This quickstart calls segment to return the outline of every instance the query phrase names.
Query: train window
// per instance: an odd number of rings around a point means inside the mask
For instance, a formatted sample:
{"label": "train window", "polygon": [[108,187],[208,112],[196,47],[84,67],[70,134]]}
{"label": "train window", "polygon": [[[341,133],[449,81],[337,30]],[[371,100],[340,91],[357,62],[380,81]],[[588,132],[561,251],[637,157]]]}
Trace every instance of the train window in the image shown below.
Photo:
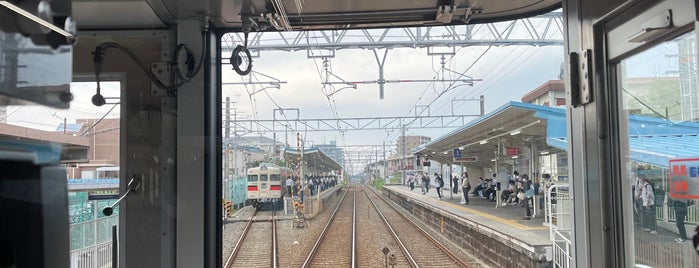
{"label": "train window", "polygon": [[629,183],[632,198],[626,200],[624,207],[632,211],[633,216],[625,219],[625,225],[631,227],[632,232],[626,232],[628,241],[633,241],[635,264],[657,267],[686,267],[698,263],[699,258],[691,245],[691,235],[699,222],[699,205],[694,205],[694,198],[699,197],[699,192],[683,167],[699,165],[699,135],[699,89],[697,85],[697,46],[696,33],[693,31],[662,43],[622,60],[616,69],[620,76],[618,83],[621,115],[620,130],[623,163],[626,168],[625,176]]}
{"label": "train window", "polygon": [[270,176],[270,180],[273,181],[280,181],[281,179],[280,175],[278,174],[271,174]]}
{"label": "train window", "polygon": [[258,180],[258,175],[248,175],[247,178],[248,182],[257,182]]}
{"label": "train window", "polygon": [[[95,92],[95,82],[75,82],[70,84],[70,91],[75,95],[69,109],[57,109],[34,105],[18,105],[0,106],[0,129],[24,133],[20,139],[48,141],[62,145],[61,162],[65,164],[68,187],[68,211],[71,261],[77,261],[84,255],[112,248],[111,226],[118,225],[119,210],[117,206],[111,215],[102,214],[102,209],[114,203],[118,195],[119,175],[120,119],[120,108],[119,101],[122,84],[117,81],[106,81],[101,83],[102,95],[109,100],[107,104],[99,107],[93,105],[91,100]],[[111,263],[111,256],[93,260],[96,266],[105,266]],[[25,80],[41,80],[40,76],[19,78]],[[95,190],[98,185],[100,190]]]}
{"label": "train window", "polygon": [[263,175],[260,175],[260,181],[268,181],[269,179],[269,175],[265,174],[261,174]]}

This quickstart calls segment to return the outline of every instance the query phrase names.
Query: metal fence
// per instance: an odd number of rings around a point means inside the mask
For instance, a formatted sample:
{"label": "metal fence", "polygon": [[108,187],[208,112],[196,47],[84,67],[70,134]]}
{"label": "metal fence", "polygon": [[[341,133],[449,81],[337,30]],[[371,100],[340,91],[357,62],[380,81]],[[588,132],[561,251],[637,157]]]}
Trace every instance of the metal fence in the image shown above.
{"label": "metal fence", "polygon": [[71,268],[112,268],[112,241],[103,243],[97,244],[93,246],[81,249],[71,251],[70,254],[71,264]]}
{"label": "metal fence", "polygon": [[568,184],[555,184],[547,188],[545,194],[545,212],[546,218],[544,224],[549,226],[549,231],[553,249],[552,256],[552,260],[554,267],[569,268],[572,264],[572,244],[571,240],[572,234],[572,196],[568,191]]}
{"label": "metal fence", "polygon": [[227,185],[228,187],[227,192],[229,199],[226,201],[232,201],[234,208],[239,209],[245,206],[245,203],[247,199],[247,177],[239,177],[230,181]]}
{"label": "metal fence", "polygon": [[118,207],[115,208],[114,212],[111,216],[107,216],[102,213],[103,208],[114,203],[114,199],[98,200],[89,200],[89,196],[87,192],[69,192],[69,219],[70,249],[73,250],[81,249],[105,242],[111,239],[111,225],[118,225]]}
{"label": "metal fence", "polygon": [[111,240],[111,229],[113,225],[118,225],[118,215],[112,215],[112,216],[96,219],[75,224],[71,224],[69,228],[70,232],[70,246],[71,250],[75,250],[90,247],[96,244],[100,244]]}

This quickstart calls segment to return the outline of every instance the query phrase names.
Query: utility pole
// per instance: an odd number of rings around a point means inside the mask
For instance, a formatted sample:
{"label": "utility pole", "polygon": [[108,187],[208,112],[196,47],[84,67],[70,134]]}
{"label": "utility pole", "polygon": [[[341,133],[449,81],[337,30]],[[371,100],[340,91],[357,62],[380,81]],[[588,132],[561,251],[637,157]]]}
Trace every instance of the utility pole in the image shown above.
{"label": "utility pole", "polygon": [[224,168],[223,177],[224,183],[223,198],[227,200],[230,198],[228,193],[229,189],[229,179],[230,174],[229,170],[230,166],[229,159],[229,146],[230,140],[229,142],[230,134],[230,97],[226,97],[226,116],[225,131],[224,135],[226,143],[224,143],[225,148],[224,151]]}
{"label": "utility pole", "polygon": [[237,176],[238,172],[237,161],[237,153],[238,155],[237,149],[238,145],[237,124],[235,123],[237,119],[237,111],[234,111],[233,115],[234,119],[233,118],[234,125],[233,123],[234,132],[233,130],[234,140],[234,170],[233,175],[236,176]]}
{"label": "utility pole", "polygon": [[405,185],[406,177],[406,172],[405,170],[408,166],[405,161],[406,161],[406,155],[405,157],[406,151],[406,142],[405,125],[403,125],[402,128],[402,137],[401,135],[402,141],[402,161],[401,166],[402,172],[401,185]]}
{"label": "utility pole", "polygon": [[383,145],[383,157],[384,175],[385,179],[390,181],[390,180],[387,173],[387,168],[386,151],[386,143],[384,140]]}

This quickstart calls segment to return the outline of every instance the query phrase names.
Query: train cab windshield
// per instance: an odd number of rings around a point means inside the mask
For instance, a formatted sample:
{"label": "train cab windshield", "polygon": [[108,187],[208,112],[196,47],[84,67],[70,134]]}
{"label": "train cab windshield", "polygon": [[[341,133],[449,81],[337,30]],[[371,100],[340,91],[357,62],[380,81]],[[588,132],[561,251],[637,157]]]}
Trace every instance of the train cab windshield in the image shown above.
{"label": "train cab windshield", "polygon": [[584,0],[492,1],[446,0],[387,1],[261,0],[116,0],[112,1],[56,0],[0,1],[0,167],[9,170],[0,179],[0,267],[19,268],[268,267],[699,267],[699,88],[698,1],[685,0],[627,1]]}

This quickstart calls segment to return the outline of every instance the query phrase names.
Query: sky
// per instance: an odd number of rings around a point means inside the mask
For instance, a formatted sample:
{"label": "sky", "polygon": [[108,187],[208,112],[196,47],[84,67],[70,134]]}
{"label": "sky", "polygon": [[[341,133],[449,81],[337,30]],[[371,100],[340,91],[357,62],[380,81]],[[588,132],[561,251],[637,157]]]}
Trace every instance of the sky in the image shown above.
{"label": "sky", "polygon": [[[107,104],[99,107],[95,106],[91,103],[91,99],[96,91],[96,82],[73,82],[71,85],[71,92],[74,96],[73,100],[70,104],[70,109],[54,109],[36,105],[16,106],[9,106],[7,112],[7,123],[47,131],[55,131],[60,124],[62,124],[64,119],[69,123],[75,123],[76,119],[80,119],[99,118],[103,116],[106,118],[119,118],[120,109],[119,105],[110,111],[116,101],[114,100],[107,100]],[[118,82],[100,82],[101,94],[105,97],[120,97],[120,87]]]}
{"label": "sky", "polygon": [[[486,114],[510,101],[520,101],[523,95],[549,80],[558,79],[563,59],[563,46],[536,47],[530,46],[492,47],[462,47],[453,58],[448,57],[445,67],[458,73],[445,74],[446,79],[457,79],[459,73],[481,80],[472,86],[462,85],[444,93],[449,83],[391,83],[385,85],[384,99],[379,99],[379,84],[359,84],[356,89],[343,89],[328,99],[324,93],[318,68],[323,69],[323,62],[319,59],[308,59],[305,52],[262,52],[261,57],[254,59],[253,70],[285,82],[280,89],[271,88],[250,96],[247,92],[253,92],[262,87],[244,89],[243,85],[226,85],[223,90],[224,97],[230,97],[235,103],[239,118],[262,119],[273,119],[273,109],[299,108],[301,118],[337,118],[414,115],[416,106],[429,105],[430,115],[451,115],[452,99],[476,98],[484,94]],[[384,69],[384,79],[434,79],[436,75],[441,76],[440,57],[428,56],[426,49],[389,49]],[[377,80],[379,76],[378,65],[371,50],[339,50],[330,61],[332,73],[347,81]],[[342,134],[333,132],[305,132],[299,129],[306,139],[316,144],[326,144],[334,140],[340,145],[363,145],[393,144],[400,133],[383,131],[349,131]],[[455,102],[455,113],[479,114],[479,102]],[[423,135],[436,138],[453,129],[420,130],[411,128],[406,135]],[[224,65],[223,82],[241,82],[243,78]],[[259,81],[272,81],[258,75]],[[256,134],[271,137],[271,133]]]}

